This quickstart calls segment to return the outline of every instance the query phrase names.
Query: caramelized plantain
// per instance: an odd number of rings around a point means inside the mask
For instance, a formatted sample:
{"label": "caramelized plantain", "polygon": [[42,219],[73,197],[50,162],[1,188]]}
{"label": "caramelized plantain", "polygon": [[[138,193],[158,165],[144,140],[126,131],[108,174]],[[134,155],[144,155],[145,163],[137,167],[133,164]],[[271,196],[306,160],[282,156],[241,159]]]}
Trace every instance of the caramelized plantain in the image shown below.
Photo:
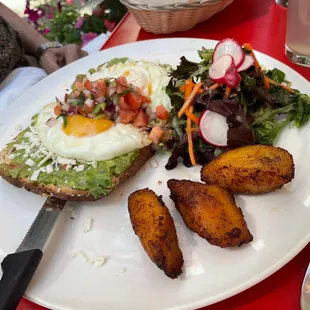
{"label": "caramelized plantain", "polygon": [[170,214],[168,209],[162,200],[160,196],[158,196],[150,189],[146,188],[137,191],[131,194],[128,199],[128,208],[133,229],[139,238],[144,249],[152,261],[169,277],[173,279],[178,277],[182,272],[182,267],[184,262],[182,253],[178,245],[178,240],[173,219]]}
{"label": "caramelized plantain", "polygon": [[231,193],[219,186],[214,184],[206,184],[184,180],[169,179],[168,186],[171,192],[171,198],[175,203],[175,207],[180,213],[187,227],[212,244],[223,248],[228,247],[239,246],[244,243],[247,243],[253,240],[253,237],[248,229],[242,213],[241,209],[236,206],[234,199]]}
{"label": "caramelized plantain", "polygon": [[214,183],[237,193],[243,193],[256,194],[272,192],[280,188],[285,184],[290,182],[294,177],[294,164],[292,155],[287,151],[281,148],[267,145],[250,145],[228,151],[202,167],[201,174],[201,180],[207,183]]}

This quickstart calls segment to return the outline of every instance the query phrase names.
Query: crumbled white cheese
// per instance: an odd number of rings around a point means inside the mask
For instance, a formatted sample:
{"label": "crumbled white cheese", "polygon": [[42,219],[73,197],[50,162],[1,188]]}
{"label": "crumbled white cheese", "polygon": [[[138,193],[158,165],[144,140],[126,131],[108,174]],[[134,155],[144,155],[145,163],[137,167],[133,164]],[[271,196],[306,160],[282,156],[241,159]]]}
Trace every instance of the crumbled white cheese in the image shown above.
{"label": "crumbled white cheese", "polygon": [[10,159],[14,159],[16,156],[16,154],[11,154],[7,157]]}
{"label": "crumbled white cheese", "polygon": [[89,259],[85,252],[82,250],[80,250],[77,254],[85,260],[85,262],[89,262]]}
{"label": "crumbled white cheese", "polygon": [[38,165],[39,167],[46,163],[48,160],[52,158],[54,154],[51,152],[49,152],[46,156]]}
{"label": "crumbled white cheese", "polygon": [[76,165],[76,161],[75,159],[67,158],[59,156],[58,158],[57,156],[57,160],[59,164],[66,165]]}
{"label": "crumbled white cheese", "polygon": [[16,124],[14,128],[15,128],[16,131],[21,131],[23,128],[20,124]]}
{"label": "crumbled white cheese", "polygon": [[97,168],[97,161],[94,161],[90,162],[90,163],[93,168]]}
{"label": "crumbled white cheese", "polygon": [[47,174],[51,174],[53,171],[54,170],[52,165],[50,164],[46,166],[46,170]]}
{"label": "crumbled white cheese", "polygon": [[103,266],[106,260],[107,259],[103,256],[98,256],[94,258],[89,261],[90,264],[94,264],[95,267],[99,268]]}
{"label": "crumbled white cheese", "polygon": [[86,233],[90,231],[92,227],[92,218],[91,218],[87,220],[84,225],[84,232]]}
{"label": "crumbled white cheese", "polygon": [[32,159],[28,158],[25,162],[25,164],[31,167],[32,167],[36,164],[35,163]]}
{"label": "crumbled white cheese", "polygon": [[72,165],[68,164],[66,166],[66,171],[69,171],[72,167]]}
{"label": "crumbled white cheese", "polygon": [[40,173],[40,170],[35,170],[30,178],[31,181],[37,181],[38,177]]}
{"label": "crumbled white cheese", "polygon": [[158,166],[158,164],[156,160],[155,159],[151,159],[150,162],[149,161],[151,167],[153,168],[157,168]]}
{"label": "crumbled white cheese", "polygon": [[76,172],[80,172],[84,171],[85,167],[83,164],[81,165],[76,166],[73,168]]}
{"label": "crumbled white cheese", "polygon": [[17,150],[25,150],[29,148],[29,146],[24,144],[14,144],[14,148]]}

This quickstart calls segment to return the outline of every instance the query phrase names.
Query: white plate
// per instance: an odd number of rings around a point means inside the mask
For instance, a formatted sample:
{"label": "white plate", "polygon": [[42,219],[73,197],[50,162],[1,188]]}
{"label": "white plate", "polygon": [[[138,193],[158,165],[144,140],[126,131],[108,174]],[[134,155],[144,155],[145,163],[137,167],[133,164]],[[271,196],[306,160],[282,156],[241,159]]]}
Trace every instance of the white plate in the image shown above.
{"label": "white plate", "polygon": [[[199,166],[190,169],[182,167],[168,172],[164,168],[167,158],[156,155],[159,167],[153,168],[148,164],[133,178],[118,188],[110,197],[94,203],[83,203],[77,206],[77,219],[71,220],[69,211],[65,211],[45,250],[43,260],[26,294],[28,299],[52,309],[119,309],[191,309],[209,305],[238,293],[261,281],[282,267],[307,245],[310,239],[309,227],[310,215],[310,168],[309,153],[310,125],[300,129],[287,129],[281,136],[277,144],[285,148],[293,154],[296,166],[296,176],[292,183],[280,190],[270,194],[257,196],[236,196],[237,203],[243,210],[248,226],[254,237],[254,242],[234,249],[221,249],[211,245],[187,229],[169,197],[166,182],[169,178],[199,180]],[[37,84],[16,101],[0,118],[0,130],[2,134],[0,140],[0,149],[16,134],[15,125],[20,124],[27,126],[32,115],[45,105],[53,100],[56,95],[61,96],[70,85],[76,74],[84,72],[114,57],[129,57],[135,59],[158,60],[162,63],[177,65],[182,54],[193,60],[198,60],[197,50],[204,46],[209,49],[215,46],[215,41],[192,39],[167,39],[140,42],[117,47],[91,55],[56,72]],[[147,186],[162,195],[174,218],[185,263],[183,275],[177,280],[168,279],[149,259],[143,250],[131,227],[127,209],[127,197],[133,191]],[[20,189],[15,188],[0,179],[0,259],[16,249],[43,203],[44,199]],[[297,73],[285,65],[261,53],[256,53],[260,62],[270,68],[276,67],[285,72],[296,88],[303,92],[309,92],[309,83]],[[103,267],[97,268],[85,262],[80,256],[73,258],[72,253],[82,248],[90,258],[100,255],[107,256],[107,262]],[[90,218],[94,218],[92,231],[83,233],[84,223]]]}

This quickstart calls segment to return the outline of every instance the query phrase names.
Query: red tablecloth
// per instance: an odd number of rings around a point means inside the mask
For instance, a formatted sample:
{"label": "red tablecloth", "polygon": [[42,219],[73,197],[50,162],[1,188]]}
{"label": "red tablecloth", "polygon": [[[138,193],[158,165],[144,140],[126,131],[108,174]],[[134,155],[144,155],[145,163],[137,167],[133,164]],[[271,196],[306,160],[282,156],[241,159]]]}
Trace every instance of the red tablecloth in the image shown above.
{"label": "red tablecloth", "polygon": [[[284,53],[285,32],[286,24],[286,10],[274,3],[274,0],[235,0],[233,4],[220,13],[209,20],[201,24],[186,32],[175,33],[170,35],[153,35],[142,30],[130,14],[126,16],[102,48],[103,49],[126,43],[164,37],[189,37],[215,39],[219,40],[228,37],[234,37],[240,42],[250,42],[255,49],[271,56],[285,63],[300,73],[310,81],[310,69],[294,65],[288,61]],[[303,251],[284,267],[267,279],[244,292],[226,300],[203,309],[207,310],[296,310],[300,309],[299,305],[300,291],[303,278],[310,260],[310,243]],[[45,309],[30,302],[24,299],[19,305],[18,310],[41,310]]]}

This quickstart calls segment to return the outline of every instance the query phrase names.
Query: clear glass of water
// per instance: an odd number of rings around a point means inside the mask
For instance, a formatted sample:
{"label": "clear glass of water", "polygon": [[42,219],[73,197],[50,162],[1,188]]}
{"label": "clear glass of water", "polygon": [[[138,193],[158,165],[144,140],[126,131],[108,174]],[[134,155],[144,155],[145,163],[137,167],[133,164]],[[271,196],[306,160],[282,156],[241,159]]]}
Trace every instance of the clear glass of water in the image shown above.
{"label": "clear glass of water", "polygon": [[310,0],[288,0],[287,19],[286,42],[285,51],[288,58],[294,63],[305,66],[310,67]]}
{"label": "clear glass of water", "polygon": [[288,4],[288,0],[275,0],[276,3],[282,6],[286,7]]}

